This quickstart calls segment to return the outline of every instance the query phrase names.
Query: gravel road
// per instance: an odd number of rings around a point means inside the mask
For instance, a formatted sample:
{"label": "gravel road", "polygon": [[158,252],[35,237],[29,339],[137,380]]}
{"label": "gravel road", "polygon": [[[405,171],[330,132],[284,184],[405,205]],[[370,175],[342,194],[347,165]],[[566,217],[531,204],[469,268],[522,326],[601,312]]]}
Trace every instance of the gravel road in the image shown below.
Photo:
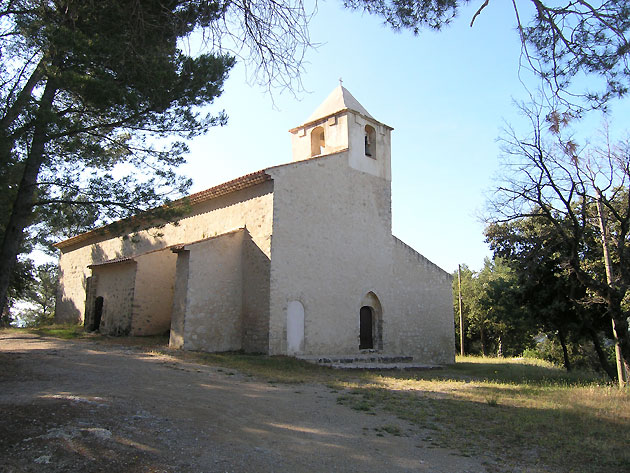
{"label": "gravel road", "polygon": [[[29,334],[5,332],[0,337],[0,472],[278,472],[380,472],[482,473],[486,471],[479,459],[463,457],[444,449],[433,447],[427,433],[385,413],[368,414],[337,404],[338,393],[322,385],[274,385],[229,370],[182,361],[169,356],[149,353],[134,348],[99,344],[90,340],[68,341]],[[383,433],[382,426],[394,426],[400,430],[401,436]]]}

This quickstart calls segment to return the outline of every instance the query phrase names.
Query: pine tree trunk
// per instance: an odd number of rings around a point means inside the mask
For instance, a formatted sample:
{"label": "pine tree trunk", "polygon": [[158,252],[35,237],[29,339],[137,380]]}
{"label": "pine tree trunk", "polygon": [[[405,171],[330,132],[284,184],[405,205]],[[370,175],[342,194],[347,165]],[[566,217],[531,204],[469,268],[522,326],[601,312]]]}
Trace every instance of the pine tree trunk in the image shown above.
{"label": "pine tree trunk", "polygon": [[56,91],[54,80],[48,79],[40,101],[29,152],[25,162],[23,174],[5,231],[0,254],[0,313],[3,313],[7,303],[7,295],[13,271],[16,264],[20,246],[24,237],[24,230],[30,225],[32,217],[32,210],[37,188],[37,178],[44,160],[48,126],[53,102]]}
{"label": "pine tree trunk", "polygon": [[572,368],[568,354],[568,352],[565,335],[562,329],[561,329],[559,330],[558,331],[558,336],[563,352],[563,360],[564,366],[567,371],[571,371]]}
{"label": "pine tree trunk", "polygon": [[608,293],[606,297],[608,308],[612,323],[613,334],[615,345],[616,360],[619,386],[624,387],[628,382],[630,355],[630,337],[628,333],[628,326],[627,319],[624,315],[621,309],[621,298],[616,297],[614,293],[612,267],[608,245],[607,228],[602,207],[602,201],[603,197],[600,189],[596,187],[596,203],[601,236],[604,262],[608,286]]}
{"label": "pine tree trunk", "polygon": [[630,374],[630,335],[628,331],[628,321],[621,309],[620,303],[614,300],[613,304],[615,308],[611,310],[611,304],[609,304],[609,311],[611,314],[613,330],[613,336],[615,340],[615,347],[617,363],[617,370],[623,377],[623,381],[619,381],[620,387],[627,386],[630,382],[628,378]]}
{"label": "pine tree trunk", "polygon": [[10,155],[16,140],[16,136],[8,132],[17,119],[23,112],[25,107],[32,99],[32,94],[34,89],[42,77],[42,72],[46,59],[42,59],[26,82],[23,88],[17,95],[16,99],[11,106],[4,110],[4,114],[0,120],[0,162],[7,163],[10,161]]}
{"label": "pine tree trunk", "polygon": [[589,329],[589,334],[593,343],[596,352],[601,366],[610,378],[612,381],[616,380],[616,373],[614,369],[609,365],[607,357],[602,348],[597,334],[594,329]]}

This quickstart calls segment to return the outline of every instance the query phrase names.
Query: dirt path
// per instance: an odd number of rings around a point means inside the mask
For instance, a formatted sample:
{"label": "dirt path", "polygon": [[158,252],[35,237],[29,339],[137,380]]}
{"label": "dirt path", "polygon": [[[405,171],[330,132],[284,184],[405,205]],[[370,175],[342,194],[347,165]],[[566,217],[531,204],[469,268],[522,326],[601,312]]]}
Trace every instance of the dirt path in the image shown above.
{"label": "dirt path", "polygon": [[[131,348],[101,345],[90,341],[66,341],[29,335],[5,333],[0,336],[0,472],[292,472],[486,472],[479,460],[458,456],[447,450],[432,447],[426,435],[400,420],[383,413],[372,415],[354,411],[335,402],[338,394],[321,385],[273,385],[227,370],[179,361],[167,356],[150,354]],[[377,431],[384,426],[397,426],[404,436],[395,436]]]}

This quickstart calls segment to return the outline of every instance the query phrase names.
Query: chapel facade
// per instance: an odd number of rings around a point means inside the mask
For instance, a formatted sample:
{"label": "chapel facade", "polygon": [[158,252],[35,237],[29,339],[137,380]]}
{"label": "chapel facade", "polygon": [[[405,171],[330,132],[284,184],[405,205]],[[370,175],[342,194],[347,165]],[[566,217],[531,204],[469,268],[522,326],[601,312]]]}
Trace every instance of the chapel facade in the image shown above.
{"label": "chapel facade", "polygon": [[293,162],[264,169],[189,196],[191,212],[158,230],[147,228],[130,236],[105,230],[88,232],[58,243],[60,279],[55,318],[61,322],[82,322],[88,328],[111,334],[151,335],[170,331],[170,346],[212,352],[237,350],[296,356],[361,354],[367,352],[411,356],[419,363],[453,363],[454,345],[451,276],[391,234],[391,128],[377,120],[344,88],[339,85],[305,123],[291,130]]}

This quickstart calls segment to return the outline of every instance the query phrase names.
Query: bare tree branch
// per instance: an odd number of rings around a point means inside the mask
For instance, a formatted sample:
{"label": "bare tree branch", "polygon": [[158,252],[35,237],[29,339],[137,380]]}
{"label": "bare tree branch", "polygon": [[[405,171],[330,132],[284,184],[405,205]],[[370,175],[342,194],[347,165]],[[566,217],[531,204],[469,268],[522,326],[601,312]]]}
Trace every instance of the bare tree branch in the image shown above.
{"label": "bare tree branch", "polygon": [[485,0],[484,2],[475,13],[472,18],[470,23],[470,27],[473,27],[475,20],[480,14],[488,5],[489,4],[489,0]]}

